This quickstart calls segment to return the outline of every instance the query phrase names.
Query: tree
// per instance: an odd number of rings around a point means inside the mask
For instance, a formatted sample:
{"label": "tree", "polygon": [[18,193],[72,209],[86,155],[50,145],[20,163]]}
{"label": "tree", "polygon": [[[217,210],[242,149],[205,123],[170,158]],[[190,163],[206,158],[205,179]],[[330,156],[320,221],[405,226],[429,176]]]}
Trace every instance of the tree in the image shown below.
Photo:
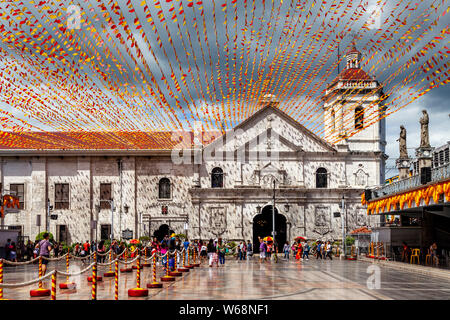
{"label": "tree", "polygon": [[42,232],[37,235],[35,240],[40,241],[44,239],[43,236],[46,233],[50,234],[49,235],[49,240],[53,242],[54,240],[53,234],[47,231],[44,231]]}

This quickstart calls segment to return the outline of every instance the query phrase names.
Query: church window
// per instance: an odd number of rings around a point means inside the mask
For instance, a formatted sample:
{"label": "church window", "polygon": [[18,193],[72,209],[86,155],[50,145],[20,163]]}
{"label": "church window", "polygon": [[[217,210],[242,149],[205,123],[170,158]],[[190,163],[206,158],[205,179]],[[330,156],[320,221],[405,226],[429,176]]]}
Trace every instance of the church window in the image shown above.
{"label": "church window", "polygon": [[109,201],[104,201],[107,200],[112,200],[111,194],[112,196],[111,187],[111,183],[100,183],[100,208],[103,209],[111,209],[111,205]]}
{"label": "church window", "polygon": [[327,182],[328,174],[326,169],[324,168],[318,168],[316,172],[316,188],[327,188]]}
{"label": "church window", "polygon": [[331,112],[331,131],[334,132],[335,130],[335,113],[334,108]]}
{"label": "church window", "polygon": [[361,129],[363,128],[364,120],[364,111],[362,107],[360,106],[355,109],[355,129]]}
{"label": "church window", "polygon": [[159,198],[162,199],[170,199],[171,197],[171,184],[169,179],[167,178],[161,178],[159,182]]}
{"label": "church window", "polygon": [[56,183],[55,186],[55,209],[69,209],[70,200],[69,195],[69,184],[63,183]]}
{"label": "church window", "polygon": [[[17,196],[19,199],[19,210],[23,210],[24,208],[24,184],[10,184],[10,188],[11,194]],[[1,187],[0,189],[1,191]]]}
{"label": "church window", "polygon": [[212,188],[223,188],[223,171],[221,168],[217,167],[213,169],[211,175],[211,182]]}

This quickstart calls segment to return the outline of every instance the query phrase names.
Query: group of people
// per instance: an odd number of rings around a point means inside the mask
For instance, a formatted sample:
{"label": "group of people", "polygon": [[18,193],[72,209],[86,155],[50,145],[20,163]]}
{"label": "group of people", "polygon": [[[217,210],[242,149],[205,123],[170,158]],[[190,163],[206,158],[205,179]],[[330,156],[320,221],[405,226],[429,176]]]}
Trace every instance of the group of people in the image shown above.
{"label": "group of people", "polygon": [[[4,259],[16,262],[28,261],[37,257],[38,255],[36,249],[37,244],[38,246],[39,240],[37,240],[33,243],[30,239],[26,244],[20,240],[17,244],[9,239],[8,238],[4,248]],[[62,243],[57,242],[52,244],[52,248],[54,257],[57,257],[61,255],[63,250],[63,246]]]}
{"label": "group of people", "polygon": [[[430,255],[431,259],[431,265],[435,266],[439,266],[439,260],[437,243],[433,242],[423,253],[427,252],[427,255]],[[411,253],[411,249],[406,242],[403,242],[402,247],[402,252],[401,261],[404,262],[410,263]]]}
{"label": "group of people", "polygon": [[284,259],[289,261],[290,251],[292,250],[296,260],[309,260],[309,255],[312,250],[316,259],[325,259],[330,258],[332,261],[332,254],[333,246],[330,240],[325,242],[321,241],[317,241],[312,248],[308,241],[304,240],[305,241],[295,241],[291,247],[287,241],[283,247]]}

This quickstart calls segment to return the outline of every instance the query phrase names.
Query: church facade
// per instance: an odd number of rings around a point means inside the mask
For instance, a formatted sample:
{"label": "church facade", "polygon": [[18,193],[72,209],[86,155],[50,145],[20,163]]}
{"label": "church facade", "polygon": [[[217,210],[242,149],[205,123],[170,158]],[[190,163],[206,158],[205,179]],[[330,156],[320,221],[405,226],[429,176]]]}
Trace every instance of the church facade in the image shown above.
{"label": "church facade", "polygon": [[[13,192],[19,196],[22,208],[16,213],[7,214],[2,223],[8,228],[18,229],[32,240],[48,224],[57,241],[72,242],[110,238],[112,225],[114,238],[120,238],[124,230],[131,230],[133,238],[144,236],[160,236],[168,231],[187,234],[190,239],[207,239],[220,237],[230,240],[252,240],[271,235],[274,212],[276,237],[280,244],[302,235],[310,239],[341,239],[343,222],[346,230],[350,231],[358,227],[375,225],[380,217],[368,217],[359,197],[366,187],[383,184],[384,179],[385,141],[383,120],[364,128],[365,119],[382,117],[382,106],[377,102],[381,94],[377,82],[364,73],[359,66],[348,62],[347,67],[327,90],[324,106],[324,124],[327,140],[318,137],[279,109],[273,96],[267,95],[263,107],[231,131],[215,138],[189,135],[188,148],[166,147],[135,149],[55,149],[41,150],[26,148],[17,149],[1,148],[1,182],[4,193]],[[368,87],[358,95],[346,100],[345,91],[359,85]],[[347,61],[359,61],[359,56],[349,51]],[[357,134],[346,137],[347,132],[357,128]],[[334,144],[337,135],[345,138]],[[48,218],[49,214],[58,216],[56,220]],[[366,99],[368,88],[373,96]],[[345,207],[340,208],[344,197]]]}

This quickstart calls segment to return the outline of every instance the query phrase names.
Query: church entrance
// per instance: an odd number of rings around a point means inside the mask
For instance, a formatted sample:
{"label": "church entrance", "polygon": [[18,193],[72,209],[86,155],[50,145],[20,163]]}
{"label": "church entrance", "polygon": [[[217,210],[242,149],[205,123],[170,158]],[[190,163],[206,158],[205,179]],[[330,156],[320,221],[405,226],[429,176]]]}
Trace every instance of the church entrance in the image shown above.
{"label": "church entrance", "polygon": [[163,239],[165,235],[169,235],[175,232],[172,230],[170,230],[169,226],[166,224],[162,224],[159,228],[159,229],[154,232],[153,236],[154,238],[155,236],[160,243]]}
{"label": "church entrance", "polygon": [[[267,236],[271,236],[272,232],[272,224],[273,218],[272,205],[268,205],[263,208],[260,214],[256,215],[253,221],[253,236],[254,252],[259,254],[259,242],[258,237],[263,238]],[[287,224],[286,217],[278,212],[277,208],[275,206],[275,230],[276,234],[275,239],[278,245],[278,252],[282,252],[282,249],[287,239]]]}

